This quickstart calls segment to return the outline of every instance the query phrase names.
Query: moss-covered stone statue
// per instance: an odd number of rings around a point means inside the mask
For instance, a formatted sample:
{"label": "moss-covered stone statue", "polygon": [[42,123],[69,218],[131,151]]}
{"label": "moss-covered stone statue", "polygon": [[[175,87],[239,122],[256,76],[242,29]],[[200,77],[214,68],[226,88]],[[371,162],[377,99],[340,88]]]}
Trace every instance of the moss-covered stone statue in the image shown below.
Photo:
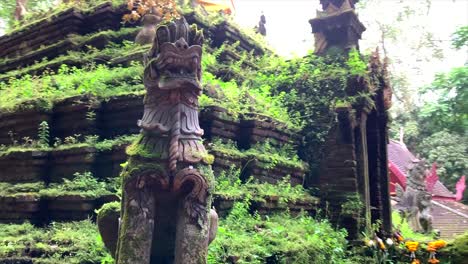
{"label": "moss-covered stone statue", "polygon": [[213,157],[208,155],[202,143],[203,130],[199,127],[198,112],[198,97],[201,93],[201,63],[203,35],[195,26],[189,27],[184,18],[158,27],[152,48],[145,56],[144,82],[146,90],[144,101],[144,116],[137,122],[142,131],[139,137],[127,150],[129,159],[122,173],[122,199],[117,244],[109,231],[109,225],[105,223],[109,215],[98,214],[98,223],[104,241],[110,250],[116,247],[115,254],[116,264],[174,263],[181,264],[206,263],[208,245],[214,238],[217,226],[217,213],[210,209],[214,180],[209,164]]}

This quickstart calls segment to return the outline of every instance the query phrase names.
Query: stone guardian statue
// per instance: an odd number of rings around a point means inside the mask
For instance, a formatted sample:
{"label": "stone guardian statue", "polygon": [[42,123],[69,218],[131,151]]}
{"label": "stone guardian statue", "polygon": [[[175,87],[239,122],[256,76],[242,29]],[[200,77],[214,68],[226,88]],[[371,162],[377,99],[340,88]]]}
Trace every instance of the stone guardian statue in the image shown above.
{"label": "stone guardian statue", "polygon": [[[129,159],[122,173],[122,195],[120,219],[115,258],[117,264],[143,264],[158,263],[193,264],[206,263],[208,244],[213,240],[217,230],[217,213],[210,209],[214,182],[213,174],[208,163],[212,158],[204,148],[201,137],[204,131],[199,127],[198,112],[198,98],[203,90],[200,83],[201,75],[201,63],[203,35],[195,26],[189,27],[185,19],[181,19],[158,26],[151,50],[145,56],[144,82],[146,90],[144,101],[144,115],[138,122],[141,132],[139,137],[127,150]],[[107,245],[111,244],[102,235]]]}

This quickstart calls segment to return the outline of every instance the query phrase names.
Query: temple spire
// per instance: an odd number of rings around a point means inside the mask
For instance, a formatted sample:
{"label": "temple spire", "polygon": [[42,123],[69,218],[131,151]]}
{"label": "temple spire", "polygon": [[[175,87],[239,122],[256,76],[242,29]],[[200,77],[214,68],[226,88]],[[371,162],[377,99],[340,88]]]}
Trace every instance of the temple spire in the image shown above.
{"label": "temple spire", "polygon": [[311,24],[315,39],[315,53],[320,55],[325,53],[329,48],[334,47],[347,51],[353,48],[359,49],[358,41],[365,30],[364,25],[359,20],[354,10],[355,5],[359,0],[320,0],[323,11],[317,11],[317,17],[308,21]]}

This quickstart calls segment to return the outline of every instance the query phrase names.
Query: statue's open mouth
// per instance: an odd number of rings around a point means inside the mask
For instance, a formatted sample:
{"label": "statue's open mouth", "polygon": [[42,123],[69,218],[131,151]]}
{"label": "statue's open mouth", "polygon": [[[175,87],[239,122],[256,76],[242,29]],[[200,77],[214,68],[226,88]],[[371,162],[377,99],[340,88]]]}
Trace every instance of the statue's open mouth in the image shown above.
{"label": "statue's open mouth", "polygon": [[164,43],[161,47],[161,52],[155,62],[156,66],[160,75],[159,84],[159,89],[170,89],[193,88],[201,90],[200,77],[200,70],[201,46],[195,46],[187,47],[181,46],[177,46],[171,43]]}

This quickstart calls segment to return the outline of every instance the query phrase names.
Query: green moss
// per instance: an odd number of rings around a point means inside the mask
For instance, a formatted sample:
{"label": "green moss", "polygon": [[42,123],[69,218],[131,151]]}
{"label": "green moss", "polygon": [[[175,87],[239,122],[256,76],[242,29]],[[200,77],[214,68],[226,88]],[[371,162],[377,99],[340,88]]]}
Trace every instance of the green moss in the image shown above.
{"label": "green moss", "polygon": [[21,183],[11,184],[13,183],[0,182],[0,197],[13,197],[17,196],[30,195],[39,196],[39,191],[45,188],[45,184],[43,182],[25,183]]}
{"label": "green moss", "polygon": [[126,152],[128,156],[138,156],[143,158],[152,159],[158,159],[162,157],[162,153],[155,153],[152,148],[151,150],[148,146],[149,144],[144,145],[140,143],[144,136],[140,134],[136,140],[129,146],[127,147]]}
{"label": "green moss", "polygon": [[39,146],[32,146],[26,145],[20,146],[22,145],[16,145],[18,146],[4,147],[0,147],[0,157],[4,157],[14,153],[30,152],[37,151],[48,151],[48,148],[43,148]]}
{"label": "green moss", "polygon": [[94,144],[93,144],[97,151],[103,151],[110,150],[115,147],[124,145],[128,145],[138,139],[138,135],[123,135],[125,136],[120,136],[113,139],[105,139],[101,141],[99,141]]}
{"label": "green moss", "polygon": [[115,201],[113,202],[107,203],[105,204],[98,210],[97,211],[98,218],[103,218],[109,215],[117,213],[120,214],[121,206],[121,202],[117,201]]}
{"label": "green moss", "polygon": [[137,175],[141,175],[147,173],[147,172],[156,173],[164,173],[165,171],[164,165],[162,165],[156,162],[145,162],[134,158],[130,158],[124,168],[124,169],[121,174],[121,177],[124,183],[128,181]]}

